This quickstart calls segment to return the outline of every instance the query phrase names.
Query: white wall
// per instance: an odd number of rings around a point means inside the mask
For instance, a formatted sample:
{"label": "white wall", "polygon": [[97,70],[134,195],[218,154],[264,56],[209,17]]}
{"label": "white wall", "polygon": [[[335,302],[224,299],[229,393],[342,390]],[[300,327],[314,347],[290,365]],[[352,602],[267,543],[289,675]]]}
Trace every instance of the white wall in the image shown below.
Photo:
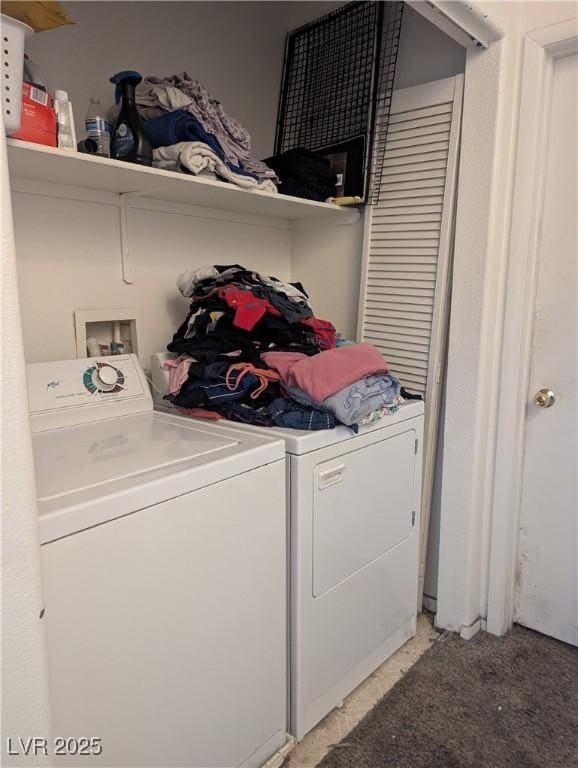
{"label": "white wall", "polygon": [[456,75],[464,72],[466,55],[465,49],[432,24],[413,8],[406,6],[403,13],[394,88],[400,89]]}
{"label": "white wall", "polygon": [[331,320],[342,334],[351,339],[356,339],[359,299],[361,254],[363,238],[363,216],[354,222],[356,214],[351,212],[351,222],[312,227],[306,222],[295,227],[292,232],[292,255],[291,266],[293,279],[302,281],[307,290],[316,313],[321,317]]}
{"label": "white wall", "polygon": [[1,459],[1,601],[2,608],[1,637],[1,726],[2,742],[0,763],[5,766],[50,764],[49,760],[7,756],[7,737],[32,736],[50,738],[50,725],[46,658],[41,613],[42,605],[36,508],[36,498],[27,403],[25,391],[24,358],[15,265],[15,257],[3,122],[0,121],[1,190],[0,241],[1,308],[0,321],[2,351],[0,397]]}
{"label": "white wall", "polygon": [[349,339],[356,336],[361,251],[363,230],[362,219],[334,225],[317,226],[306,221],[291,228],[287,222],[146,200],[135,201],[130,215],[131,247],[135,269],[135,282],[128,286],[121,279],[119,212],[117,195],[86,193],[53,185],[39,185],[17,180],[13,193],[19,284],[23,302],[22,322],[27,363],[76,357],[74,310],[135,307],[139,313],[139,353],[142,364],[148,369],[151,352],[162,351],[185,316],[188,305],[175,288],[176,275],[186,268],[215,263],[239,263],[286,280],[299,280],[305,285],[317,315],[331,320]]}
{"label": "white wall", "polygon": [[[127,307],[138,308],[142,322],[138,330],[140,361],[148,369],[151,352],[162,351],[185,316],[189,303],[178,294],[175,284],[177,274],[186,268],[214,263],[240,263],[285,279],[290,278],[290,232],[285,222],[194,208],[147,201],[134,202],[136,209],[130,213],[131,247],[135,269],[135,284],[127,285],[121,279],[118,196],[110,194],[86,195],[86,201],[66,198],[67,190],[54,185],[48,185],[42,190],[62,197],[38,195],[38,185],[19,182],[13,196],[19,281],[23,307],[22,321],[27,362],[75,358],[74,310]],[[67,193],[78,198],[78,189]]]}

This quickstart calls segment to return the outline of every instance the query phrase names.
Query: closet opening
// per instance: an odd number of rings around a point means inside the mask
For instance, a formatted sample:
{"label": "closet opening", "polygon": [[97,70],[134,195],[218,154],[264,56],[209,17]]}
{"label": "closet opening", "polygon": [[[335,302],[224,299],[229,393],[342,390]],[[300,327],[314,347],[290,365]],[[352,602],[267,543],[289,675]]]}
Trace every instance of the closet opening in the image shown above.
{"label": "closet opening", "polygon": [[[44,575],[49,602],[49,662],[73,686],[69,664],[77,656],[64,646],[61,628],[75,626],[66,601],[73,602],[77,585],[59,568],[81,568],[94,604],[113,607],[103,619],[118,623],[129,648],[131,629],[121,587],[124,558],[137,569],[129,594],[144,638],[142,683],[168,705],[197,709],[200,764],[275,765],[417,632],[425,649],[435,639],[444,451],[444,404],[467,39],[457,19],[439,21],[425,2],[65,2],[70,22],[25,38],[29,85],[39,96],[60,92],[50,140],[7,138],[24,362],[27,364],[39,482],[45,515],[37,570]],[[90,546],[69,554],[63,543],[91,530],[110,549],[109,571],[101,577]],[[172,643],[189,675],[186,687],[176,664],[166,672],[175,685],[167,693],[152,661]],[[86,502],[84,528],[65,530],[55,501],[70,491],[80,506]],[[49,691],[59,726],[80,714],[67,707],[73,697]],[[137,733],[151,730],[153,711],[129,699]],[[168,535],[149,518],[155,506],[183,524]],[[163,622],[148,624],[141,584],[152,591]],[[50,473],[51,437],[74,470]],[[113,738],[113,721],[95,699],[94,710],[120,756],[126,747]],[[186,720],[180,720],[175,764],[191,749]],[[121,511],[113,520],[91,489],[103,487]],[[63,380],[69,407],[45,405]],[[203,587],[189,604],[180,574]],[[77,452],[64,434],[70,426],[85,434]],[[119,102],[111,77],[136,87]],[[111,422],[130,419],[131,429],[106,432]],[[227,737],[216,743],[217,725],[230,718]],[[75,398],[90,393],[88,409],[74,411]],[[213,688],[207,670],[229,676]],[[65,147],[64,135],[76,134],[78,151]],[[213,514],[207,529],[199,516],[205,505]],[[128,663],[128,687],[140,678]],[[202,661],[194,675],[189,654]],[[244,727],[233,727],[241,707]]]}

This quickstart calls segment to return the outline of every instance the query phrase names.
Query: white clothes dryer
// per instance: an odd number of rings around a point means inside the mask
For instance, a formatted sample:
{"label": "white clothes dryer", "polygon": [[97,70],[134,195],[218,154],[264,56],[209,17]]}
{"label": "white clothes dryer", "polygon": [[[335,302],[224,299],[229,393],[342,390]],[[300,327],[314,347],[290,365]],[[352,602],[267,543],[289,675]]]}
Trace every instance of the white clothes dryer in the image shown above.
{"label": "white clothes dryer", "polygon": [[[372,425],[361,427],[357,435],[348,427],[311,432],[288,429],[255,427],[219,421],[244,433],[266,434],[284,439],[287,455],[287,500],[290,524],[290,732],[299,740],[396,650],[416,632],[424,406],[422,401],[407,401],[393,414]],[[153,393],[156,408],[168,410],[173,406],[162,397],[168,390],[168,377],[162,363],[171,356],[163,352],[151,358]]]}
{"label": "white clothes dryer", "polygon": [[196,423],[154,411],[146,378],[134,355],[31,364],[27,369],[36,475],[52,713],[54,734],[75,739],[75,754],[66,756],[65,765],[157,766],[260,766],[286,744],[286,563],[285,454],[282,440]]}

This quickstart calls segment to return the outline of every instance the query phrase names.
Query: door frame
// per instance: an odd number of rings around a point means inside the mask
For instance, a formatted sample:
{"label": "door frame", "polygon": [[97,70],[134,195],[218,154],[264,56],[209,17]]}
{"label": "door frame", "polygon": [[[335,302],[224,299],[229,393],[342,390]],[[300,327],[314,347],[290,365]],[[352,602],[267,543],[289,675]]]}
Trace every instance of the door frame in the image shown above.
{"label": "door frame", "polygon": [[538,279],[538,255],[541,235],[540,214],[543,205],[553,76],[555,60],[578,52],[578,23],[573,19],[542,28],[526,35],[523,48],[521,92],[507,278],[506,286],[507,300],[505,309],[499,385],[500,398],[495,449],[495,465],[492,512],[489,535],[487,631],[501,635],[513,624],[515,604],[515,583],[518,555],[518,530],[520,518],[527,398],[533,330],[533,317]]}

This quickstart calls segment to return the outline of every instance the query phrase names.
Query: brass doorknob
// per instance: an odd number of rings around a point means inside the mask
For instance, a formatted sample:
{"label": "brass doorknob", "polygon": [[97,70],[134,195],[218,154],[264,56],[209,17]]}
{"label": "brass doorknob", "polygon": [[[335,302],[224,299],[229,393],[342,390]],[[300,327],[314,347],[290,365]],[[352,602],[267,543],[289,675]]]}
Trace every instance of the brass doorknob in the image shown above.
{"label": "brass doorknob", "polygon": [[547,388],[543,388],[538,390],[534,396],[534,405],[544,408],[549,408],[555,403],[556,397],[555,393],[551,390]]}

